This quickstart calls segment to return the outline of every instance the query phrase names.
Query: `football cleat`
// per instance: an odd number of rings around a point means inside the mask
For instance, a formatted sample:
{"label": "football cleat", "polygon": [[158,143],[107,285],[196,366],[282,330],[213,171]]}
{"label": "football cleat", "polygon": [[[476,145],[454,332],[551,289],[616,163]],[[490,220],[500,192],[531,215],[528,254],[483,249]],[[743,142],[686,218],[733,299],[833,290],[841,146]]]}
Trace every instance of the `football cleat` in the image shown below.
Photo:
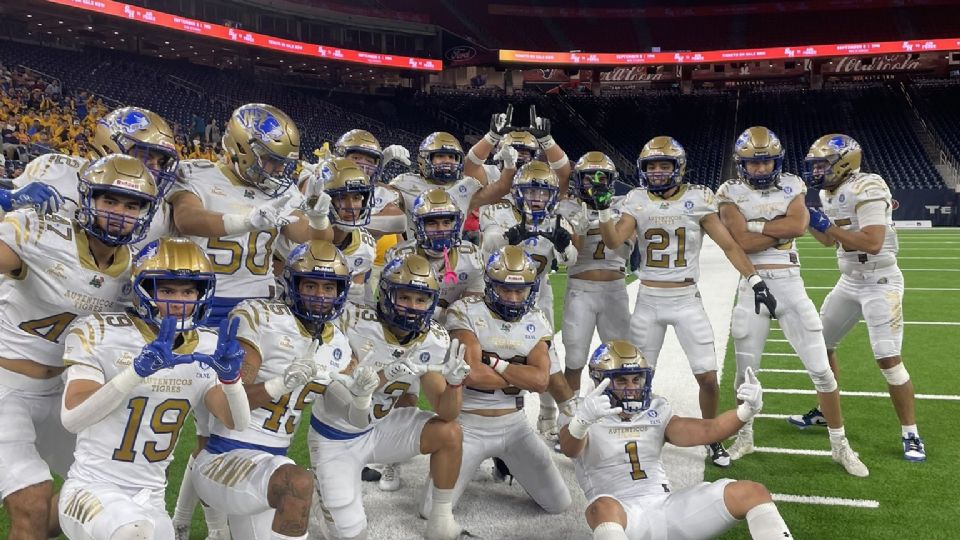
{"label": "football cleat", "polygon": [[831,443],[831,456],[834,461],[841,464],[849,474],[859,477],[867,477],[869,474],[869,470],[852,449],[849,444],[848,439],[844,439],[838,443]]}
{"label": "football cleat", "polygon": [[495,480],[506,483],[509,476],[509,483],[511,486],[514,477],[509,468],[502,459],[496,457],[493,458],[494,466],[494,470],[493,472]]}
{"label": "football cleat", "polygon": [[361,473],[361,477],[362,481],[367,482],[378,482],[382,478],[382,474],[378,471],[369,467],[364,467]]}
{"label": "football cleat", "polygon": [[731,463],[731,458],[721,442],[718,442],[707,445],[710,456],[710,460],[715,466],[723,468],[729,467]]}
{"label": "football cleat", "polygon": [[926,459],[924,444],[920,437],[913,433],[908,433],[907,437],[903,437],[902,440],[904,452],[904,458],[909,461],[916,462],[922,462]]}
{"label": "football cleat", "polygon": [[174,536],[175,540],[189,540],[190,536],[191,523],[173,523],[174,531]]}
{"label": "football cleat", "polygon": [[787,421],[791,424],[800,429],[805,429],[812,426],[827,426],[826,420],[822,413],[817,406],[812,409],[803,415],[793,415],[789,416]]}
{"label": "football cleat", "polygon": [[537,429],[540,434],[545,438],[551,441],[555,441],[558,440],[559,428],[557,424],[557,413],[555,409],[552,415],[542,415],[538,416]]}
{"label": "football cleat", "polygon": [[378,486],[381,491],[390,492],[399,490],[401,486],[400,473],[400,464],[385,464],[381,472],[381,477]]}
{"label": "football cleat", "polygon": [[735,441],[728,451],[728,456],[731,461],[739,459],[744,456],[754,452],[754,443],[752,430],[741,429],[738,433]]}

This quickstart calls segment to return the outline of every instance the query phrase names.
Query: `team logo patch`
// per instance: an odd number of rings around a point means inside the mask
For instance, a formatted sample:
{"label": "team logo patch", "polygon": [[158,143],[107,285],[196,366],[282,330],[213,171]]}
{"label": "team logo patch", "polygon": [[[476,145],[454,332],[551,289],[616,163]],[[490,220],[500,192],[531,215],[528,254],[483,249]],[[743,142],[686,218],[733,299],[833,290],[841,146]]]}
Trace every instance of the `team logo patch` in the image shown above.
{"label": "team logo patch", "polygon": [[127,295],[131,293],[132,291],[132,284],[128,283],[127,283],[123,285],[122,290],[122,295]]}
{"label": "team logo patch", "polygon": [[333,351],[333,359],[339,361],[342,357],[342,350],[339,348],[335,348]]}
{"label": "team logo patch", "polygon": [[357,257],[354,262],[355,267],[356,266],[360,266],[362,263],[363,262],[363,258],[359,257]]}
{"label": "team logo patch", "polygon": [[508,323],[504,323],[501,325],[501,329],[505,332],[506,332],[510,331],[511,327],[512,326]]}
{"label": "team logo patch", "polygon": [[792,187],[788,186],[784,186],[783,188],[783,192],[787,195],[790,195],[793,191]]}
{"label": "team logo patch", "polygon": [[528,333],[532,333],[534,332],[536,327],[535,326],[535,325],[531,323],[526,326],[526,329]]}
{"label": "team logo patch", "polygon": [[664,203],[661,203],[659,208],[662,210],[666,210],[669,209],[670,205],[670,204],[666,202],[662,202]]}
{"label": "team logo patch", "polygon": [[117,119],[116,123],[118,128],[126,134],[130,134],[147,128],[150,124],[150,122],[146,115],[141,111],[131,110]]}
{"label": "team logo patch", "polygon": [[405,351],[402,349],[393,349],[392,356],[395,358],[400,358],[404,355]]}
{"label": "team logo patch", "polygon": [[466,193],[467,189],[466,186],[462,185],[458,188],[460,193]]}
{"label": "team logo patch", "polygon": [[424,364],[428,363],[430,359],[431,356],[429,352],[422,352],[419,357],[420,362]]}
{"label": "team logo patch", "polygon": [[244,197],[250,199],[254,199],[255,197],[255,193],[253,190],[249,189],[245,189],[244,192]]}
{"label": "team logo patch", "polygon": [[240,111],[238,121],[246,128],[257,136],[260,140],[273,141],[277,141],[284,136],[284,129],[280,122],[274,115],[263,109],[257,108],[251,108]]}
{"label": "team logo patch", "polygon": [[468,278],[468,274],[465,272],[461,272],[458,276],[460,281],[464,281]]}
{"label": "team logo patch", "polygon": [[658,417],[658,412],[655,410],[648,410],[647,412],[647,416],[651,418],[655,418]]}
{"label": "team logo patch", "polygon": [[841,203],[845,202],[845,194],[841,193],[839,196],[839,202]]}
{"label": "team logo patch", "polygon": [[98,275],[93,277],[89,283],[89,285],[95,287],[95,288],[99,288],[103,285],[104,281],[104,277]]}
{"label": "team logo patch", "polygon": [[694,207],[694,202],[690,200],[686,200],[684,203],[684,206],[686,210],[692,210]]}

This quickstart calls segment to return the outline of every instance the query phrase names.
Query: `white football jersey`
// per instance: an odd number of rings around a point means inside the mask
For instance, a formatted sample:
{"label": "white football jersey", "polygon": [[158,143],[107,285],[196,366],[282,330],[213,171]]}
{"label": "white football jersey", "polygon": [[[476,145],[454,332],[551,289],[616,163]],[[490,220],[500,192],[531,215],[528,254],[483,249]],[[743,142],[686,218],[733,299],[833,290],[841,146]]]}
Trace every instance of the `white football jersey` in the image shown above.
{"label": "white football jersey", "polygon": [[856,173],[833,191],[821,190],[820,194],[823,210],[835,225],[849,231],[861,231],[858,210],[863,204],[874,201],[881,201],[886,204],[886,223],[887,227],[880,252],[875,255],[856,250],[848,250],[838,244],[837,255],[841,271],[855,270],[864,262],[895,262],[899,247],[896,231],[892,217],[893,210],[891,193],[882,176],[870,173]]}
{"label": "white football jersey", "polygon": [[[349,304],[338,322],[360,364],[379,370],[410,353],[419,364],[440,366],[444,364],[450,341],[448,333],[439,323],[432,321],[424,333],[407,343],[401,344],[379,319],[375,309]],[[344,418],[332,417],[323,410],[322,404],[314,404],[313,413],[324,423],[342,431],[353,433],[367,430],[388,415],[398,400],[406,393],[417,394],[419,390],[419,377],[403,376],[377,389],[372,396],[372,406],[369,426],[360,431]]]}
{"label": "white football jersey", "polygon": [[[540,309],[534,308],[516,322],[505,321],[492,312],[481,297],[466,297],[453,304],[447,311],[446,327],[449,331],[466,330],[475,334],[480,344],[484,357],[493,356],[512,363],[525,364],[530,351],[541,341],[549,342],[553,337],[552,323]],[[526,391],[512,386],[497,390],[480,390],[464,386],[462,409],[468,410],[521,408]]]}
{"label": "white football jersey", "polygon": [[[337,246],[347,259],[352,278],[361,275],[367,275],[370,271],[376,255],[376,241],[363,226],[347,229],[347,235]],[[273,245],[275,255],[285,261],[296,245],[285,237],[281,235]],[[339,227],[337,224],[332,226]]]}
{"label": "white football jersey", "polygon": [[403,203],[401,207],[407,214],[407,238],[414,238],[412,219],[412,213],[415,200],[423,193],[434,188],[442,188],[449,194],[452,201],[466,217],[470,210],[470,204],[474,194],[481,190],[484,186],[477,180],[468,176],[463,176],[459,181],[449,184],[435,183],[425,179],[420,174],[404,173],[393,178],[389,183],[390,187],[398,191]]}
{"label": "white football jersey", "polygon": [[80,198],[78,189],[79,173],[89,160],[85,158],[55,153],[50,153],[39,156],[27,164],[22,174],[14,180],[15,185],[19,188],[33,182],[42,182],[55,188],[65,200],[65,205],[60,209],[59,214],[68,219],[73,218],[80,202]]}
{"label": "white football jersey", "polygon": [[699,257],[703,234],[700,223],[703,218],[718,211],[716,197],[711,189],[703,185],[681,184],[677,192],[667,199],[654,195],[643,188],[635,188],[627,195],[620,208],[621,212],[633,216],[636,221],[636,231],[641,253],[640,279],[647,280],[677,282],[696,282],[699,277]]}
{"label": "white football jersey", "polygon": [[[668,400],[658,396],[654,396],[648,409],[625,421],[619,416],[609,416],[600,420],[590,428],[586,447],[582,453],[573,460],[578,481],[588,501],[603,495],[627,498],[648,494],[663,494],[669,487],[669,481],[661,461],[661,454],[665,439],[665,429],[674,414]],[[570,418],[561,415],[561,424],[569,424]]]}
{"label": "white football jersey", "polygon": [[[624,245],[614,250],[607,249],[602,240],[599,228],[599,211],[588,208],[586,214],[579,200],[575,199],[563,199],[558,204],[556,212],[570,223],[580,222],[589,223],[587,232],[583,237],[582,248],[578,250],[577,261],[567,269],[567,275],[573,276],[592,270],[610,270],[626,274],[628,261],[633,250],[634,243],[633,239],[628,240]],[[624,197],[614,197],[611,206],[614,213],[614,221],[618,221]]]}
{"label": "white football jersey", "polygon": [[40,216],[31,208],[7,213],[0,226],[0,239],[21,258],[23,270],[0,277],[0,338],[6,351],[5,355],[12,359],[28,359],[41,364],[56,367],[63,366],[63,332],[76,317],[104,311],[122,311],[131,301],[131,252],[128,246],[118,246],[111,267],[101,271],[97,266],[90,251],[87,233],[74,222],[59,215]]}
{"label": "white football jersey", "polygon": [[482,293],[485,287],[484,280],[484,266],[480,258],[479,249],[469,241],[463,240],[459,246],[448,253],[449,269],[452,273],[447,280],[447,265],[442,254],[438,254],[419,248],[415,240],[410,240],[396,244],[387,251],[385,257],[387,264],[393,259],[415,253],[426,258],[435,272],[440,285],[440,295],[439,306],[446,308],[462,297],[466,293]]}
{"label": "white football jersey", "polygon": [[[249,427],[241,432],[231,430],[219,422],[213,422],[211,433],[227,439],[276,448],[287,448],[290,444],[300,420],[302,411],[306,403],[313,401],[313,394],[322,394],[331,380],[330,373],[341,371],[349,365],[352,356],[350,346],[342,332],[331,322],[324,326],[321,336],[321,344],[314,357],[318,374],[315,380],[288,393],[268,405],[252,410]],[[230,314],[240,318],[237,338],[260,353],[262,361],[255,383],[261,383],[282,375],[291,362],[304,357],[313,339],[312,333],[308,332],[286,305],[280,302],[260,299],[242,301]]]}
{"label": "white football jersey", "polygon": [[502,171],[500,167],[494,164],[483,164],[482,167],[486,177],[486,183],[491,184],[497,182],[500,178]]}
{"label": "white football jersey", "polygon": [[[718,205],[733,204],[740,210],[747,222],[765,222],[786,215],[788,207],[795,197],[804,197],[807,191],[805,183],[796,175],[783,173],[774,185],[765,190],[755,189],[746,182],[738,179],[728,180],[719,187],[717,194]],[[759,252],[746,254],[754,265],[770,264],[799,265],[799,256],[795,241],[789,240]]]}
{"label": "white football jersey", "polygon": [[[272,268],[273,245],[279,233],[277,228],[263,231],[244,232],[236,235],[212,238],[190,236],[189,238],[201,246],[210,258],[217,277],[217,297],[229,298],[273,297],[275,283]],[[171,190],[169,198],[182,191],[187,191],[197,196],[206,210],[220,213],[247,215],[254,208],[273,200],[252,185],[246,184],[234,179],[228,172],[222,169],[224,165],[201,159],[181,161],[178,173],[178,180]],[[302,204],[303,196],[297,189],[291,188],[292,197],[290,204],[294,206]]]}
{"label": "white football jersey", "polygon": [[[163,489],[166,485],[166,470],[174,456],[173,451],[188,412],[202,402],[206,392],[218,384],[217,374],[211,369],[196,362],[163,369],[148,377],[130,393],[123,403],[94,425],[82,430],[77,437],[75,460],[68,473],[68,478],[93,483],[105,483],[121,486],[156,489]],[[101,384],[108,381],[132,364],[145,345],[156,339],[156,333],[139,317],[120,312],[95,314],[80,319],[73,324],[67,334],[63,361],[67,365],[85,365],[102,372]],[[183,342],[173,351],[178,354],[202,353],[213,354],[217,343],[217,333],[204,328],[180,334]]]}
{"label": "white football jersey", "polygon": [[388,204],[393,203],[403,210],[404,206],[403,199],[398,191],[389,188],[379,183],[375,185],[373,207],[371,213],[373,215],[379,214]]}

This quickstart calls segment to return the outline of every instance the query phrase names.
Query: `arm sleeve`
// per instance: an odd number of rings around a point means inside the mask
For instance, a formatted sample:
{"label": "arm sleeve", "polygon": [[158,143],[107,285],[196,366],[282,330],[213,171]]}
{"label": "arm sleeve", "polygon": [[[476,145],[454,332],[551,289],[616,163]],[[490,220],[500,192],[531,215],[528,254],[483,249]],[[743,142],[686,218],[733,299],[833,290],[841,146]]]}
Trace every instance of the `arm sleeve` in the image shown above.
{"label": "arm sleeve", "polygon": [[887,225],[886,211],[887,207],[887,202],[882,199],[869,200],[858,205],[856,212],[860,228],[876,225]]}
{"label": "arm sleeve", "polygon": [[362,429],[368,426],[370,422],[370,409],[360,409],[353,404],[353,396],[347,388],[339,381],[333,381],[327,388],[324,394],[324,406],[327,412],[334,416],[339,416],[345,418],[355,427]]}
{"label": "arm sleeve", "polygon": [[[63,395],[61,405],[61,421],[65,429],[73,433],[77,433],[101,421],[122,404],[137,385],[141,383],[144,379],[135,373],[132,366],[129,366],[97,390],[81,403],[72,409],[67,409],[65,402],[66,398],[66,391]],[[67,369],[67,386],[71,381],[81,379],[103,382],[103,373],[96,368],[83,364],[77,364]]]}

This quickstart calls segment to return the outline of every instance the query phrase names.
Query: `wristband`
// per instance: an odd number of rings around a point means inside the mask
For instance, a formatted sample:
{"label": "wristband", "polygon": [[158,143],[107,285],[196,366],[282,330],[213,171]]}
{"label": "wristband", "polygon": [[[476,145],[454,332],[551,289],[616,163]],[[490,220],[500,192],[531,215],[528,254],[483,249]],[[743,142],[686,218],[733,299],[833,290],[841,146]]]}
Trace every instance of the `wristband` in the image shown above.
{"label": "wristband", "polygon": [[489,131],[484,135],[483,140],[495,147],[500,141],[502,137],[501,135],[493,133],[492,131]]}
{"label": "wristband", "polygon": [[761,277],[757,274],[755,273],[750,275],[747,279],[748,283],[751,287],[755,286],[763,281]]}
{"label": "wristband", "polygon": [[501,359],[497,358],[495,363],[491,366],[497,373],[502,375],[507,369],[509,366],[509,362]]}
{"label": "wristband", "polygon": [[568,431],[571,436],[581,441],[586,436],[590,426],[591,425],[578,417],[574,416],[568,426]]}
{"label": "wristband", "polygon": [[316,216],[310,216],[309,221],[310,227],[314,229],[319,231],[324,230],[330,227],[330,222],[329,215],[326,214],[318,217]]}
{"label": "wristband", "polygon": [[747,223],[747,230],[752,233],[763,234],[763,231],[765,223],[766,222],[752,221]]}
{"label": "wristband", "polygon": [[569,163],[568,155],[564,154],[561,158],[555,161],[549,161],[549,165],[552,170],[556,171],[560,169]]}
{"label": "wristband", "polygon": [[538,142],[543,150],[546,151],[556,146],[556,144],[551,134],[549,134],[541,138],[538,138]]}
{"label": "wristband", "polygon": [[609,208],[598,211],[598,216],[600,223],[604,223],[612,221],[614,214],[613,210]]}
{"label": "wristband", "polygon": [[250,229],[245,216],[234,214],[223,214],[222,217],[225,236],[231,236],[246,232],[248,232]]}
{"label": "wristband", "polygon": [[461,388],[463,385],[463,383],[457,384],[455,385],[448,382],[447,383],[447,387],[450,388],[455,388],[453,389]]}
{"label": "wristband", "polygon": [[744,423],[748,423],[752,419],[755,414],[753,410],[750,406],[745,403],[739,404],[736,410],[736,414],[739,420]]}
{"label": "wristband", "polygon": [[485,161],[475,154],[474,150],[472,147],[468,152],[466,156],[469,161],[475,165],[483,165]]}
{"label": "wristband", "polygon": [[264,384],[264,389],[269,396],[275,401],[288,392],[284,384],[282,375],[266,381]]}

